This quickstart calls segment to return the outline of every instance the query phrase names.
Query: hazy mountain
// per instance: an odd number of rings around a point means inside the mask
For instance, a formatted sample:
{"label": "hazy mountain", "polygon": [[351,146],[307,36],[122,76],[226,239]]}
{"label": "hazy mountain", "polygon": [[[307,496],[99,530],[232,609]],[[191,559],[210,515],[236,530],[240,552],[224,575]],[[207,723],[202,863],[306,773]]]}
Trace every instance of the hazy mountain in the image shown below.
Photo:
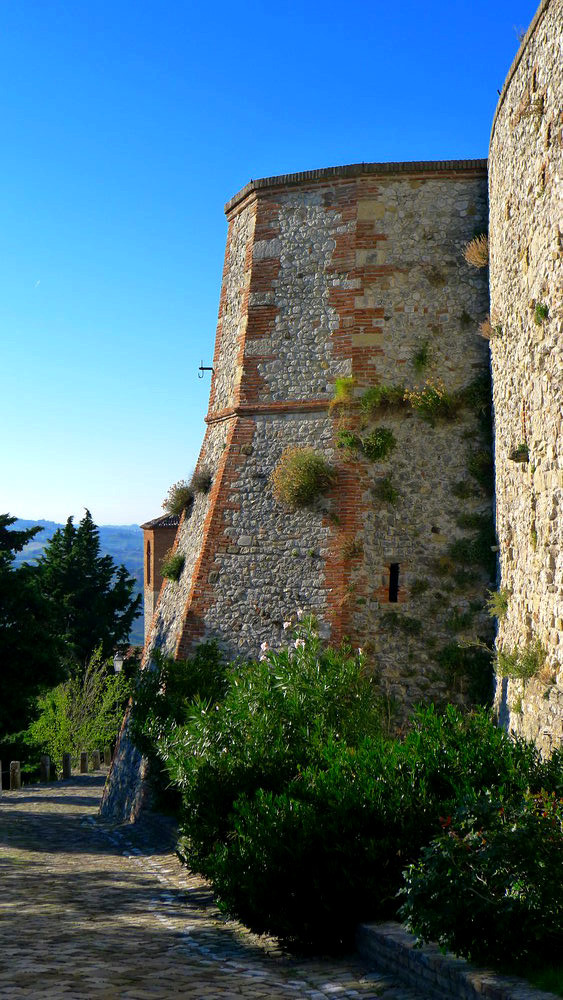
{"label": "hazy mountain", "polygon": [[[134,594],[143,594],[143,533],[139,525],[98,525],[101,555],[111,555],[116,565],[124,564],[131,576],[135,578],[136,583]],[[16,556],[15,566],[24,562],[31,562],[40,557],[46,545],[58,529],[64,525],[50,521],[17,519],[13,526],[16,531],[39,525],[43,530]],[[142,645],[144,641],[144,621],[142,615],[134,622],[130,637],[130,643]]]}

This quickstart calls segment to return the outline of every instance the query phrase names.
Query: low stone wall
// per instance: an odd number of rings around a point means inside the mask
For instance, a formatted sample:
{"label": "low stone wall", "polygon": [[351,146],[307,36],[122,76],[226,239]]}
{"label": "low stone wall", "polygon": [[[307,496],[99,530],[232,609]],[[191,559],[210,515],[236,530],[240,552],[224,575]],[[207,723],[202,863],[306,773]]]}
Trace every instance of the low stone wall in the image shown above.
{"label": "low stone wall", "polygon": [[555,1000],[554,994],[536,990],[521,978],[500,976],[490,971],[478,969],[463,959],[457,958],[449,953],[443,954],[436,945],[417,946],[415,937],[407,932],[400,924],[390,922],[383,924],[363,924],[358,927],[356,942],[358,950],[362,956],[383,971],[392,973],[425,994],[444,1000],[450,997],[465,1000],[546,1000]]}

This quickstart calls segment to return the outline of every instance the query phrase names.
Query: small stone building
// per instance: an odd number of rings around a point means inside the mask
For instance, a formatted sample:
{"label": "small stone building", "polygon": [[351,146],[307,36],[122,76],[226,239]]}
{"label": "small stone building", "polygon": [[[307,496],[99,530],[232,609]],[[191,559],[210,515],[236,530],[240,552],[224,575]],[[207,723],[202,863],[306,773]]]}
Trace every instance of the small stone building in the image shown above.
{"label": "small stone building", "polygon": [[163,558],[166,553],[173,545],[180,520],[178,515],[164,514],[141,525],[143,532],[144,572],[144,606],[145,642],[150,628],[163,580],[160,569]]}

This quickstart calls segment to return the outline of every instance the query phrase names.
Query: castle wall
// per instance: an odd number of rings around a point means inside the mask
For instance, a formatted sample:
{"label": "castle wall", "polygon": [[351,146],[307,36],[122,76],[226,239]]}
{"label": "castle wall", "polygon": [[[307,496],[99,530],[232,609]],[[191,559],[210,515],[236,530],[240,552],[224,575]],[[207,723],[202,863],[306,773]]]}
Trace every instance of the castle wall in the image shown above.
{"label": "castle wall", "polygon": [[[561,249],[562,237],[561,169],[563,153],[561,125],[562,85],[560,40],[563,11],[562,0],[542,2],[514,63],[502,93],[492,131],[489,165],[490,205],[490,287],[492,324],[500,328],[490,341],[494,383],[497,519],[500,554],[501,588],[510,593],[506,617],[500,621],[497,644],[504,653],[540,644],[546,652],[545,664],[532,679],[498,679],[497,704],[502,721],[515,731],[536,740],[545,751],[563,738],[563,369]],[[528,447],[529,461],[516,462],[509,457],[523,443]]]}
{"label": "castle wall", "polygon": [[[488,517],[491,497],[467,474],[472,453],[483,449],[476,415],[470,406],[461,406],[453,419],[429,425],[407,407],[363,418],[357,408],[329,408],[337,377],[354,376],[356,397],[374,383],[422,387],[427,379],[442,381],[453,395],[488,370],[487,351],[476,330],[487,309],[486,279],[465,264],[460,249],[486,221],[486,182],[483,162],[446,164],[367,165],[255,182],[227,205],[229,226],[206,436],[198,465],[212,471],[211,493],[199,496],[178,530],[176,547],[187,559],[179,583],[165,583],[147,647],[183,657],[202,639],[216,637],[228,655],[257,656],[262,642],[284,643],[283,623],[301,608],[318,616],[324,634],[337,641],[346,636],[365,649],[387,692],[405,709],[424,696],[467,698],[467,678],[439,662],[439,653],[463,634],[485,634],[490,624],[481,610],[487,575],[479,565],[460,582],[464,569],[449,554],[454,542],[471,539],[459,516]],[[290,512],[275,500],[268,480],[288,445],[319,450],[337,468],[336,486],[311,508]],[[394,430],[397,445],[386,462],[373,462],[337,447],[339,431],[350,426],[364,434],[381,425]],[[392,477],[396,498],[392,504],[373,498],[379,482]],[[389,602],[389,576],[392,563],[399,563],[399,600]],[[418,370],[414,358],[423,347],[429,360]],[[452,490],[464,483],[463,497]]]}

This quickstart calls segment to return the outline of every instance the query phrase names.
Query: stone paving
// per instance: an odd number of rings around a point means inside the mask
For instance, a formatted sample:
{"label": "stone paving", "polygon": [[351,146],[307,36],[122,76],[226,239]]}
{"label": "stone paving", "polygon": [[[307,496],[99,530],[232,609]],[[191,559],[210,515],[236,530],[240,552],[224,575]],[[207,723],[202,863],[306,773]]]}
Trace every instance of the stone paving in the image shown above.
{"label": "stone paving", "polygon": [[16,792],[3,792],[0,798],[0,999],[28,998],[72,1000],[163,1000],[179,996],[209,1000],[264,1000],[358,1000],[423,1000],[423,995],[368,967],[355,954],[342,959],[299,959],[283,955],[272,940],[256,937],[236,922],[226,920],[217,910],[207,884],[180,864],[173,851],[173,828],[155,817],[132,826],[110,827],[96,817],[105,774],[99,772],[44,786],[33,785]]}

